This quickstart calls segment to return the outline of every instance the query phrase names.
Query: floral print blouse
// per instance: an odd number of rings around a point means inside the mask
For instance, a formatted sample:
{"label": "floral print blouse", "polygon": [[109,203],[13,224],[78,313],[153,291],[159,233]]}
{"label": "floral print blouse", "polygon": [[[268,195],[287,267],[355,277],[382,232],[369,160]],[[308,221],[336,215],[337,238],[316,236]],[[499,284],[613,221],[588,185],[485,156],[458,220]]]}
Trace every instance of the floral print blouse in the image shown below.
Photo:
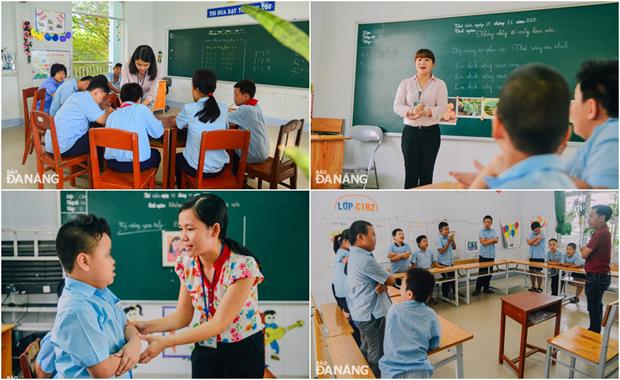
{"label": "floral print blouse", "polygon": [[[181,281],[186,287],[191,298],[194,309],[200,311],[200,323],[205,322],[215,314],[228,288],[238,280],[254,277],[256,279],[249,296],[230,326],[217,336],[217,341],[223,343],[232,343],[240,341],[262,330],[264,326],[261,320],[258,304],[258,293],[257,288],[264,278],[258,267],[256,260],[252,257],[231,252],[228,246],[224,245],[222,252],[214,264],[217,278],[214,278],[215,283],[212,287],[207,280],[202,286],[202,277],[199,259],[184,255],[177,258],[175,270]],[[207,319],[205,300],[210,303]],[[203,296],[205,289],[208,293],[208,297]]]}

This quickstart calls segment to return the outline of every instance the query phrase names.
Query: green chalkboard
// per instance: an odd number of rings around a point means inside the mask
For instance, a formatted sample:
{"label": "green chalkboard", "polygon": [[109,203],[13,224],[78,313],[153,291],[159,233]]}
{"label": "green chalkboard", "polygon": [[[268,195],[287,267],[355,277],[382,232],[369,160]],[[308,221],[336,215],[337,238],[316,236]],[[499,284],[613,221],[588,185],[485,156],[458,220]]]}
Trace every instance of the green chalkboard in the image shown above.
{"label": "green chalkboard", "polygon": [[[218,80],[237,82],[242,79],[248,79],[260,84],[308,88],[309,84],[309,64],[302,56],[283,46],[260,25],[239,25],[233,26],[176,30],[170,30],[168,36],[168,76],[191,77],[196,69],[208,69],[216,73]],[[305,32],[309,34],[309,21],[300,21],[292,23]]]}
{"label": "green chalkboard", "polygon": [[[618,59],[618,3],[599,5],[575,6],[560,8],[398,22],[363,24],[358,25],[354,100],[353,125],[362,124],[378,125],[388,132],[402,133],[402,118],[393,112],[393,102],[400,81],[415,74],[413,59],[415,52],[421,48],[429,48],[434,52],[437,62],[432,74],[446,82],[449,97],[474,97],[497,98],[507,75],[515,68],[526,63],[539,62],[547,64],[559,71],[573,89],[576,83],[575,76],[582,62],[591,59]],[[459,118],[456,126],[441,125],[442,135],[491,137],[491,121],[478,118]]]}
{"label": "green chalkboard", "polygon": [[[134,191],[62,191],[61,195],[61,221],[65,222],[78,213],[67,209],[78,198],[84,206],[79,211],[91,213],[106,219],[110,225],[112,234],[112,254],[116,261],[116,281],[109,287],[123,300],[177,300],[179,288],[179,281],[173,267],[163,267],[162,262],[162,231],[177,231],[177,217],[180,206],[199,193],[178,191],[154,191],[150,192]],[[259,287],[259,299],[273,301],[308,301],[309,281],[308,193],[299,191],[283,192],[232,192],[214,192],[225,200],[228,206],[229,218],[228,236],[242,244],[245,236],[245,244],[260,261],[265,280]]]}

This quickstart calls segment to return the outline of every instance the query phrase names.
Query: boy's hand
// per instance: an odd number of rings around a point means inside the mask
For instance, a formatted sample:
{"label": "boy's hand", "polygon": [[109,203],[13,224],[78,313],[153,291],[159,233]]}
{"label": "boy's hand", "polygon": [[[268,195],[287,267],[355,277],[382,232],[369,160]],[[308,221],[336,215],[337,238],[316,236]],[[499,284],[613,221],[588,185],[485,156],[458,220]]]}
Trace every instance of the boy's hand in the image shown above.
{"label": "boy's hand", "polygon": [[146,321],[132,321],[134,322],[129,322],[134,326],[135,326],[139,333],[144,334],[148,334],[152,332]]}
{"label": "boy's hand", "polygon": [[165,338],[160,336],[147,335],[143,335],[138,332],[138,336],[144,341],[148,342],[148,347],[140,355],[140,361],[138,362],[145,364],[149,362],[154,358],[158,356],[167,346],[165,342]]}
{"label": "boy's hand", "polygon": [[377,284],[377,286],[375,288],[375,292],[378,294],[382,293],[386,291],[387,291],[387,286],[384,284]]}
{"label": "boy's hand", "polygon": [[140,358],[140,351],[141,347],[140,343],[140,339],[136,337],[128,342],[121,350],[113,355],[121,357],[121,361],[118,368],[115,373],[116,376],[119,376],[125,373],[135,367],[138,362]]}
{"label": "boy's hand", "polygon": [[456,172],[452,171],[448,174],[454,177],[457,182],[465,187],[469,187],[472,183],[479,173],[484,167],[479,161],[475,160],[473,162],[476,172]]}

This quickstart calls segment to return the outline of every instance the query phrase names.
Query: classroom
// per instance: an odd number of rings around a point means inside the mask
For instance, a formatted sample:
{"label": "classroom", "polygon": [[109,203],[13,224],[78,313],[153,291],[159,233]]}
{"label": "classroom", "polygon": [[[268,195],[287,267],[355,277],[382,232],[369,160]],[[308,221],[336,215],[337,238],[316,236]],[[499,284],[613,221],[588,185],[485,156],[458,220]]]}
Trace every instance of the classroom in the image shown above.
{"label": "classroom", "polygon": [[[546,131],[530,131],[532,140],[538,137],[549,143],[538,150],[521,147],[528,160],[543,160],[537,154],[548,154],[549,166],[567,165],[557,175],[569,174],[574,179],[552,184],[550,178],[533,179],[519,185],[507,184],[504,188],[558,189],[591,188],[618,188],[617,142],[617,108],[596,124],[596,128],[610,122],[611,149],[602,154],[613,164],[604,177],[608,181],[604,184],[591,179],[588,170],[573,172],[571,159],[584,150],[590,133],[583,133],[583,125],[570,104],[582,64],[590,60],[605,61],[611,65],[608,80],[617,86],[618,30],[618,2],[557,1],[433,2],[353,2],[312,2],[311,14],[314,25],[312,39],[312,65],[311,187],[335,189],[374,188],[384,189],[435,188],[502,188],[499,183],[480,184],[471,180],[485,168],[499,177],[518,170],[497,164],[496,159],[513,162],[504,137],[492,123],[497,112],[511,139],[518,140],[512,132],[520,125],[503,116],[502,108],[519,103],[518,110],[529,114],[531,124],[550,126],[553,112],[540,112],[540,120],[533,109],[556,109],[558,118],[557,149]],[[556,80],[568,84],[568,98],[564,98],[565,88],[528,105],[528,96],[509,87],[505,94],[520,98],[521,103],[500,102],[500,95],[511,74],[527,67],[531,64],[541,64],[560,75]],[[429,60],[422,69],[416,66],[418,60]],[[565,137],[570,129],[572,134],[566,143]],[[549,167],[542,162],[532,167]]]}
{"label": "classroom", "polygon": [[[250,8],[288,22],[279,26],[295,32],[300,45],[281,44],[256,19],[240,10],[241,4],[222,1],[204,2],[53,2],[2,2],[3,65],[2,72],[2,168],[2,187],[19,189],[54,188],[308,188],[307,163],[309,148],[307,123],[309,111],[309,48],[301,43],[309,39],[309,11],[307,2],[257,2]],[[95,107],[85,118],[91,125],[74,125],[66,110],[83,111],[77,106],[60,111],[71,92],[88,91],[98,103],[94,94],[107,91],[95,90],[98,75],[107,76],[110,93],[98,104],[107,114]],[[41,136],[41,150],[32,131],[45,132],[53,119],[60,146],[55,154],[49,131],[47,141]],[[63,79],[69,86],[55,106],[51,107],[52,95]],[[91,133],[97,147],[117,144],[96,156],[89,147]],[[138,83],[142,89],[127,88],[124,103],[120,92],[123,84]],[[204,149],[203,174],[197,173],[201,149]],[[89,127],[95,124],[123,132],[105,132]],[[33,107],[49,115],[31,119]],[[47,86],[45,99],[36,95],[38,86]],[[139,157],[140,171],[134,167],[135,157]],[[137,143],[127,132],[138,134]],[[202,140],[202,132],[215,132],[207,136]],[[137,123],[126,123],[128,117]],[[96,159],[100,165],[90,165]],[[56,153],[64,157],[54,159]]]}
{"label": "classroom", "polygon": [[[371,333],[363,330],[365,324],[385,319],[385,332],[379,364],[382,377],[391,377],[382,363],[400,355],[408,363],[420,363],[411,346],[399,346],[390,334],[397,333],[399,341],[420,342],[427,338],[414,338],[408,330],[398,330],[408,320],[424,329],[431,318],[416,318],[408,314],[397,320],[395,306],[403,302],[404,278],[411,279],[407,271],[414,262],[424,268],[421,245],[428,241],[426,251],[434,262],[430,270],[416,269],[436,278],[425,307],[437,315],[440,328],[440,345],[428,352],[433,378],[568,378],[570,361],[566,351],[560,351],[558,358],[568,365],[551,365],[549,375],[545,374],[547,355],[533,347],[548,349],[547,342],[552,338],[569,342],[573,331],[589,331],[588,295],[576,289],[583,284],[583,269],[559,264],[561,260],[554,258],[530,261],[533,226],[546,240],[542,249],[548,256],[553,242],[564,259],[569,245],[587,247],[601,226],[593,227],[589,218],[594,206],[603,205],[613,214],[606,224],[611,242],[611,284],[602,296],[603,311],[610,310],[608,322],[600,333],[609,335],[608,358],[612,358],[604,372],[614,378],[617,370],[618,321],[616,312],[618,299],[618,193],[606,191],[426,191],[413,193],[401,191],[361,192],[349,191],[327,192],[313,191],[312,196],[311,245],[312,360],[317,365],[311,377],[375,378],[371,362]],[[364,232],[352,232],[357,221],[369,222],[376,236],[375,248],[371,251],[359,248],[364,242]],[[402,281],[400,290],[386,282],[387,316],[383,319],[379,313],[381,291],[377,287],[388,275]],[[577,356],[575,377],[598,377],[596,369]],[[439,238],[452,247],[451,265],[441,260],[438,250]],[[376,302],[362,293],[360,278],[368,277]],[[362,322],[364,306],[359,303],[372,305],[371,322]],[[483,248],[490,244],[494,246],[493,259],[483,260]],[[448,229],[444,239],[438,230],[445,222]],[[397,247],[406,247],[409,254],[405,260],[396,254],[406,253]],[[496,239],[485,233],[487,220]],[[512,367],[508,363],[521,357],[528,358]],[[599,350],[593,347],[590,353],[598,361]],[[523,316],[527,317],[529,328],[523,329]],[[457,288],[443,294],[447,285]],[[398,352],[389,357],[392,347]],[[583,349],[575,342],[574,350]]]}
{"label": "classroom", "polygon": [[[164,317],[174,312],[179,294],[178,250],[179,230],[177,216],[182,205],[204,193],[188,191],[98,191],[67,190],[39,192],[2,191],[2,377],[27,377],[18,358],[30,349],[33,342],[51,330],[60,313],[57,291],[60,279],[65,278],[65,294],[75,280],[74,268],[69,279],[61,266],[55,244],[60,226],[88,213],[106,220],[111,230],[112,256],[116,261],[114,282],[109,288],[120,300],[120,307],[132,324]],[[225,236],[246,247],[260,264],[260,272],[265,279],[258,287],[258,309],[265,324],[264,361],[265,377],[308,378],[309,327],[308,215],[308,192],[220,192],[207,195],[222,197],[228,209],[228,229]],[[196,350],[192,343],[167,348],[147,364],[139,364],[133,372],[135,378],[189,378],[192,373],[191,350]],[[189,327],[166,333],[162,336],[178,336],[203,321],[197,308]],[[52,342],[62,342],[74,335],[59,330],[57,336],[52,335]],[[276,239],[271,239],[273,230],[279,231]],[[291,223],[282,226],[283,217]],[[108,207],[112,202],[119,207]],[[88,344],[80,348],[87,351]]]}

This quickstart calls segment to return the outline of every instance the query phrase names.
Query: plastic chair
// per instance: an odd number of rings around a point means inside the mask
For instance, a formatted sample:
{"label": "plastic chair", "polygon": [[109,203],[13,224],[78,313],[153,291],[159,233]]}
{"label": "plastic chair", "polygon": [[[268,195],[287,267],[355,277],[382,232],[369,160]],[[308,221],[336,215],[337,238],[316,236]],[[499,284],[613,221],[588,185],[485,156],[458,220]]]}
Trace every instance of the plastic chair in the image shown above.
{"label": "plastic chair", "polygon": [[[550,373],[550,367],[553,362],[569,368],[569,374],[568,378],[574,378],[575,371],[586,376],[591,377],[588,373],[576,368],[576,360],[582,361],[590,366],[595,368],[595,373],[594,378],[601,378],[610,377],[617,378],[618,374],[618,340],[610,338],[611,330],[618,313],[618,300],[607,305],[605,314],[602,323],[603,327],[603,334],[595,333],[580,326],[576,326],[548,340],[544,377],[549,379]],[[566,363],[555,357],[556,352],[561,352],[570,357],[570,363]],[[605,376],[605,372],[608,367],[615,368]]]}
{"label": "plastic chair", "polygon": [[19,357],[19,361],[21,370],[24,378],[36,378],[35,364],[36,358],[40,350],[40,343],[41,339],[37,337],[37,339],[29,344],[24,351]]}
{"label": "plastic chair", "polygon": [[[270,183],[270,189],[276,189],[279,184],[292,189],[296,189],[297,179],[297,166],[292,160],[285,157],[282,148],[287,146],[290,135],[296,132],[295,139],[295,147],[299,147],[304,122],[303,118],[299,120],[292,120],[282,126],[281,124],[274,155],[262,163],[250,164],[247,165],[246,172],[250,178],[258,178],[258,189],[262,188],[262,181]],[[283,183],[286,179],[290,179],[290,184]]]}
{"label": "plastic chair", "polygon": [[22,161],[23,166],[26,162],[29,154],[33,153],[34,145],[32,134],[32,127],[30,121],[30,112],[28,109],[28,99],[33,97],[32,110],[44,111],[44,105],[46,92],[45,89],[39,89],[36,87],[30,87],[22,91],[22,96],[24,115],[25,139],[25,143]]}
{"label": "plastic chair", "polygon": [[[32,134],[37,157],[37,169],[40,181],[38,185],[39,189],[44,189],[43,176],[46,171],[53,170],[58,176],[57,189],[63,189],[65,181],[69,180],[72,186],[76,185],[76,178],[85,174],[90,175],[90,169],[88,159],[88,154],[74,156],[62,157],[60,150],[54,120],[52,116],[42,111],[31,111],[30,118],[30,122],[32,126]],[[47,130],[50,131],[53,153],[47,152],[44,148],[43,140]],[[64,170],[70,169],[70,175],[65,175]]]}
{"label": "plastic chair", "polygon": [[[91,128],[89,132],[90,156],[92,167],[93,189],[151,189],[155,188],[155,175],[158,168],[150,168],[141,172],[140,169],[138,134],[135,132],[130,132],[112,128]],[[133,169],[132,173],[121,173],[108,168],[104,171],[100,171],[99,162],[99,158],[97,154],[97,147],[104,147],[108,148],[132,151],[133,157]]]}
{"label": "plastic chair", "polygon": [[[362,125],[352,126],[345,134],[352,139],[345,141],[345,161],[343,165],[343,173],[356,173],[361,172],[366,174],[366,181],[361,188],[366,189],[368,182],[368,176],[372,170],[375,178],[376,190],[379,186],[378,177],[375,159],[376,153],[381,145],[383,138],[383,131],[378,126]],[[356,187],[350,185],[346,187]]]}
{"label": "plastic chair", "polygon": [[[232,130],[229,129],[206,132],[202,133],[198,164],[197,176],[194,177],[184,172],[182,176],[182,188],[208,188],[225,189],[232,188],[241,189],[244,184],[244,180],[250,137],[250,132],[242,130]],[[207,150],[221,150],[224,149],[228,150],[231,157],[236,149],[241,149],[242,151],[236,175],[232,175],[231,164],[226,164],[221,174],[215,177],[204,178],[202,169],[204,166],[205,154]]]}

